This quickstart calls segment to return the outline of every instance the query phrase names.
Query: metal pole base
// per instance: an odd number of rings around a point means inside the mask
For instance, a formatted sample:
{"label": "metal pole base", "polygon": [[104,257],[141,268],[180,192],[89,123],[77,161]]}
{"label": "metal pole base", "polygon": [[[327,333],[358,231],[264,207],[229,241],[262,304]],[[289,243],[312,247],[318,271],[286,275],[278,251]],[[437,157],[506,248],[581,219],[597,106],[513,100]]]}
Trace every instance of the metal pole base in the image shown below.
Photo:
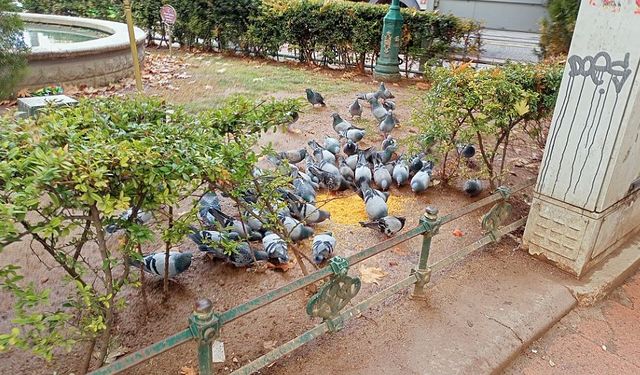
{"label": "metal pole base", "polygon": [[401,80],[401,76],[399,72],[395,73],[390,73],[382,72],[378,71],[379,67],[376,67],[376,71],[374,71],[374,78],[376,81],[387,82],[397,82]]}

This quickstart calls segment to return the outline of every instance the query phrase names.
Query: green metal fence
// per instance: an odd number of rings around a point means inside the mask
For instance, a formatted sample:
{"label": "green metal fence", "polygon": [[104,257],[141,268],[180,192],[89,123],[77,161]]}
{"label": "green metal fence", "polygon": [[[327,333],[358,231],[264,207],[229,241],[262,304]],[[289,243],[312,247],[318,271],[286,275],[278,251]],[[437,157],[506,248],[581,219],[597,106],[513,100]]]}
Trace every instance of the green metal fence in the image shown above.
{"label": "green metal fence", "polygon": [[[523,226],[527,220],[525,216],[505,226],[500,226],[511,215],[511,205],[507,202],[512,194],[532,186],[535,180],[530,180],[513,188],[499,187],[494,194],[439,218],[437,209],[428,207],[418,226],[406,232],[346,258],[337,256],[332,258],[328,266],[221,313],[214,312],[212,302],[205,298],[196,303],[195,310],[188,320],[188,328],[92,372],[95,375],[115,374],[147,361],[153,357],[192,340],[198,342],[199,375],[212,375],[212,344],[220,335],[221,327],[294,292],[328,277],[330,278],[309,301],[306,310],[310,316],[323,318],[323,322],[299,336],[236,370],[231,374],[250,374],[255,372],[310,341],[326,333],[340,330],[349,319],[357,316],[363,311],[392,295],[413,285],[412,299],[426,299],[425,285],[429,282],[431,273],[445,269],[474,251]],[[419,235],[423,236],[422,249],[417,267],[411,270],[408,276],[380,292],[351,307],[345,308],[360,290],[360,279],[348,275],[349,267],[396,246]],[[432,236],[437,234],[440,227],[473,211],[494,203],[493,207],[483,216],[482,225],[485,235],[475,242],[433,264],[428,264]]]}

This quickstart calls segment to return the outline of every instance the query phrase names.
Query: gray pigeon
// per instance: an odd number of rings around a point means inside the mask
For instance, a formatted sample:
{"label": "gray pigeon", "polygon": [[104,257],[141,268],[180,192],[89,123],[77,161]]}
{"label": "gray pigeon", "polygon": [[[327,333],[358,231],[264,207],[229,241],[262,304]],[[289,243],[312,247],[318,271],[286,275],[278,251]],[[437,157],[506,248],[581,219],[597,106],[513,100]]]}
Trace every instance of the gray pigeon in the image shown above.
{"label": "gray pigeon", "polygon": [[355,154],[347,157],[345,161],[346,163],[349,167],[350,168],[355,171],[355,170],[357,167],[357,163],[359,158],[359,154]]}
{"label": "gray pigeon", "polygon": [[359,99],[355,98],[357,99],[348,107],[349,111],[350,114],[352,118],[356,116],[361,117],[363,111],[362,107],[359,102]]}
{"label": "gray pigeon", "polygon": [[278,217],[281,222],[282,223],[291,239],[295,242],[301,241],[313,235],[313,229],[307,226],[305,226],[297,220],[291,217],[279,214]]}
{"label": "gray pigeon", "polygon": [[394,98],[394,96],[385,86],[384,82],[381,82],[379,88],[377,92],[378,94],[378,98],[386,99],[390,99]]}
{"label": "gray pigeon", "polygon": [[373,98],[368,100],[371,105],[371,111],[374,117],[379,121],[380,121],[384,120],[388,113],[388,112],[380,103],[377,99]]}
{"label": "gray pigeon", "polygon": [[383,141],[381,145],[383,150],[392,145],[398,144],[397,143],[397,142],[391,135],[387,135],[387,136]]}
{"label": "gray pigeon", "polygon": [[287,243],[278,235],[272,232],[268,231],[265,235],[262,241],[264,250],[267,254],[268,258],[276,262],[281,264],[288,263],[289,260]]}
{"label": "gray pigeon", "polygon": [[311,184],[302,178],[295,178],[293,182],[295,193],[308,203],[314,203],[316,200],[316,194],[315,190]]}
{"label": "gray pigeon", "polygon": [[342,118],[338,113],[334,113],[332,114],[333,122],[333,128],[336,132],[336,133],[340,134],[340,132],[345,132],[350,129],[353,128],[353,125],[347,121]]}
{"label": "gray pigeon", "polygon": [[292,150],[281,152],[277,156],[282,160],[286,160],[290,163],[295,164],[300,162],[305,159],[305,158],[307,154],[307,150],[303,148],[303,149],[296,150]]}
{"label": "gray pigeon", "polygon": [[383,134],[386,138],[388,135],[394,128],[396,124],[393,115],[393,111],[390,110],[385,117],[380,123],[379,125],[379,129]]}
{"label": "gray pigeon", "polygon": [[366,134],[366,131],[362,129],[356,128],[351,128],[346,131],[340,132],[339,133],[340,137],[342,138],[346,138],[354,142],[358,142],[362,140]]}
{"label": "gray pigeon", "polygon": [[394,166],[392,174],[393,179],[396,183],[399,188],[408,181],[409,177],[409,168],[403,156],[402,155],[399,159],[394,162]]}
{"label": "gray pigeon", "polygon": [[375,193],[371,187],[364,181],[360,186],[360,187],[365,204],[365,210],[370,220],[374,220],[379,219],[388,215],[388,208],[385,200]]}
{"label": "gray pigeon", "polygon": [[398,150],[399,146],[397,143],[390,143],[383,151],[377,152],[372,156],[380,159],[382,163],[388,163],[391,159],[396,151]]}
{"label": "gray pigeon", "polygon": [[379,99],[380,93],[378,92],[372,92],[368,93],[361,93],[356,95],[356,98],[362,100],[368,101],[372,99]]}
{"label": "gray pigeon", "polygon": [[483,190],[483,185],[481,181],[477,179],[470,179],[466,181],[465,182],[463,186],[463,190],[467,195],[471,197],[475,197],[479,195]]}
{"label": "gray pigeon", "polygon": [[412,158],[412,159],[409,166],[409,169],[412,174],[419,172],[422,168],[424,164],[424,163],[422,159],[425,155],[426,154],[422,153]]}
{"label": "gray pigeon", "polygon": [[352,187],[351,183],[343,178],[338,170],[338,175],[317,169],[317,168],[313,166],[309,168],[311,173],[318,177],[320,185],[324,188],[333,191],[342,191]]}
{"label": "gray pigeon", "polygon": [[[151,213],[140,209],[137,213],[135,221],[136,224],[143,224],[149,222],[153,217]],[[133,212],[133,208],[129,208],[128,210],[124,212],[119,216],[118,221],[123,222],[128,221]],[[116,223],[110,224],[105,227],[105,231],[110,234],[114,233],[122,228]]]}
{"label": "gray pigeon", "polygon": [[[131,266],[138,267],[142,264],[144,271],[157,276],[164,276],[166,253],[156,253],[145,256],[141,262],[138,260],[132,260],[129,262]],[[169,252],[169,271],[168,276],[171,278],[187,270],[191,266],[192,253]]]}
{"label": "gray pigeon", "polygon": [[380,160],[380,158],[376,158],[374,165],[373,179],[375,183],[380,189],[384,191],[388,190],[391,186],[392,182],[392,178],[388,170],[385,166]]}
{"label": "gray pigeon", "polygon": [[335,166],[336,161],[335,154],[325,149],[321,146],[314,140],[312,140],[307,143],[313,149],[313,154],[317,161],[322,160],[328,163],[334,164]]}
{"label": "gray pigeon", "polygon": [[319,234],[314,237],[312,243],[312,259],[314,263],[319,264],[329,259],[332,255],[334,251],[337,242],[335,238],[331,232],[324,232],[326,233]]}
{"label": "gray pigeon", "polygon": [[476,151],[474,145],[470,144],[464,144],[462,145],[458,145],[457,148],[459,154],[463,157],[468,159],[473,157],[474,156]]}
{"label": "gray pigeon", "polygon": [[356,143],[350,139],[348,139],[343,148],[343,152],[348,156],[356,154],[358,151],[358,147],[357,143]]}
{"label": "gray pigeon", "polygon": [[198,214],[201,221],[208,227],[213,227],[215,224],[215,217],[211,214],[210,209],[214,208],[220,210],[221,210],[220,200],[215,192],[208,192],[203,195],[199,202],[199,209]]}
{"label": "gray pigeon", "polygon": [[355,177],[354,170],[350,168],[343,157],[340,158],[339,169],[341,174],[344,179],[348,181],[353,182],[355,181]]}
{"label": "gray pigeon", "polygon": [[340,141],[337,139],[330,137],[326,137],[324,143],[324,148],[335,155],[339,153],[340,151]]}
{"label": "gray pigeon", "polygon": [[402,230],[404,227],[406,219],[404,217],[386,216],[385,217],[375,220],[367,222],[360,222],[361,226],[370,228],[378,230],[382,233],[390,237]]}
{"label": "gray pigeon", "polygon": [[387,99],[386,98],[382,104],[383,106],[386,110],[395,110],[396,108],[396,103],[391,100]]}
{"label": "gray pigeon", "polygon": [[303,202],[292,202],[290,205],[290,209],[293,216],[300,220],[304,221],[306,223],[311,224],[319,223],[328,219],[330,219],[330,212],[322,210],[309,203]]}
{"label": "gray pigeon", "polygon": [[427,189],[429,185],[433,167],[433,162],[425,162],[421,170],[415,174],[411,181],[411,187],[413,192],[418,193],[423,192]]}
{"label": "gray pigeon", "polygon": [[369,183],[372,178],[372,174],[368,162],[366,161],[364,153],[360,152],[358,156],[358,160],[355,171],[355,180],[358,185],[364,182]]}
{"label": "gray pigeon", "polygon": [[225,233],[217,231],[211,231],[207,230],[203,231],[198,231],[196,228],[192,227],[193,232],[187,236],[197,245],[199,250],[211,254],[214,258],[225,259],[228,257],[224,254],[223,246],[222,244],[226,241],[235,241],[239,240],[239,236],[235,233]]}
{"label": "gray pigeon", "polygon": [[254,240],[261,239],[260,233],[252,231],[248,224],[244,223],[225,214],[221,211],[214,208],[210,210],[215,218],[217,223],[223,228],[227,229],[231,232],[235,232],[242,238]]}
{"label": "gray pigeon", "polygon": [[304,91],[306,91],[306,97],[308,101],[308,102],[312,104],[312,106],[319,105],[323,107],[327,106],[326,105],[324,101],[324,99],[320,93],[313,90],[309,88],[308,88]]}
{"label": "gray pigeon", "polygon": [[232,253],[227,257],[227,262],[233,265],[238,268],[250,266],[259,260],[266,260],[266,258],[260,256],[261,252],[254,252],[250,247],[248,243],[244,242],[238,244]]}

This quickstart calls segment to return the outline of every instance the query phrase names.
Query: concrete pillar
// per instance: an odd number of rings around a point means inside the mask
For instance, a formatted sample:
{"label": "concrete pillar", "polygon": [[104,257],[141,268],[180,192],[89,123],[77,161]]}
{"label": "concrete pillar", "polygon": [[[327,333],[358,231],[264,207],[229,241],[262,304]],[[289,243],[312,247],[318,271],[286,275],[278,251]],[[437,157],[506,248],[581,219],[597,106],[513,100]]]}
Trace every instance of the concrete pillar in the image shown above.
{"label": "concrete pillar", "polygon": [[640,5],[634,0],[583,0],[581,6],[547,142],[524,238],[531,254],[546,258],[578,277],[603,259],[640,227],[640,205],[638,201],[640,180],[640,50]]}

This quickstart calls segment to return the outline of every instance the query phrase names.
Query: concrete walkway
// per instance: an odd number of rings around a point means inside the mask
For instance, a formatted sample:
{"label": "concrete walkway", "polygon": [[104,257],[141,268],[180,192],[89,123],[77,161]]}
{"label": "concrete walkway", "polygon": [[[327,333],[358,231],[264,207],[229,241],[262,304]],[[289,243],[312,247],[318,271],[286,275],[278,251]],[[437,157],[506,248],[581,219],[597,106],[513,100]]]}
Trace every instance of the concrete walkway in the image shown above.
{"label": "concrete walkway", "polygon": [[612,374],[625,375],[640,374],[640,273],[635,273],[625,284],[618,288],[605,300],[591,307],[579,307],[572,311],[539,340],[535,342],[504,372],[508,375],[525,374],[545,375],[560,374],[567,375]]}
{"label": "concrete walkway", "polygon": [[481,32],[483,43],[483,50],[481,56],[482,63],[498,64],[503,63],[508,60],[524,62],[538,62],[539,58],[535,51],[539,49],[539,43],[540,35],[536,33],[532,33],[485,29]]}

